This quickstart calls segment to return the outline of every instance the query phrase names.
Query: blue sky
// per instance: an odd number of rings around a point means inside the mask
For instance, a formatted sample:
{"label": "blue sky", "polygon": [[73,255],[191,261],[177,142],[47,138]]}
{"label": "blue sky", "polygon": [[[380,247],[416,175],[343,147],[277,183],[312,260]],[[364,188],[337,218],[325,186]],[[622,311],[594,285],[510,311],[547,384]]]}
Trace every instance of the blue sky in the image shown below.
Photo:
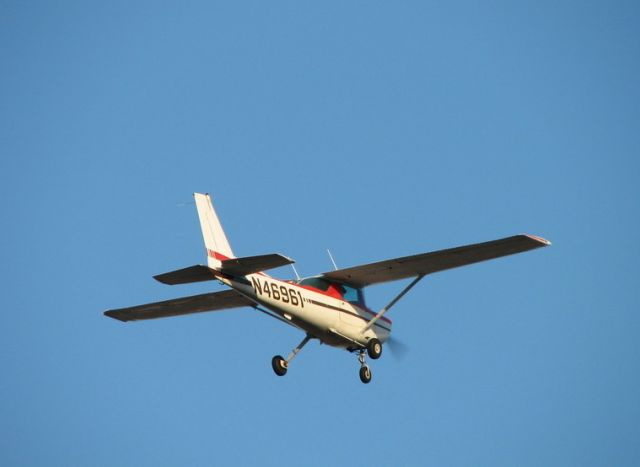
{"label": "blue sky", "polygon": [[[640,464],[638,223],[640,123],[640,9],[633,2],[2,2],[0,6],[0,204],[4,221],[0,236],[0,329],[0,465],[95,466],[251,465],[628,466]],[[303,336],[249,309],[128,324],[102,317],[103,310],[220,289],[215,283],[169,287],[152,281],[152,275],[205,261],[192,192],[211,192],[235,252],[244,255],[279,252],[295,259],[301,275],[313,275],[332,268],[325,250],[330,247],[340,267],[530,232],[553,240],[552,248],[429,276],[391,312],[395,335],[410,348],[401,361],[388,354],[373,364],[374,380],[368,387],[358,381],[356,357],[310,342],[284,379],[272,375],[270,357],[288,352]],[[368,289],[369,305],[381,308],[403,283]]]}

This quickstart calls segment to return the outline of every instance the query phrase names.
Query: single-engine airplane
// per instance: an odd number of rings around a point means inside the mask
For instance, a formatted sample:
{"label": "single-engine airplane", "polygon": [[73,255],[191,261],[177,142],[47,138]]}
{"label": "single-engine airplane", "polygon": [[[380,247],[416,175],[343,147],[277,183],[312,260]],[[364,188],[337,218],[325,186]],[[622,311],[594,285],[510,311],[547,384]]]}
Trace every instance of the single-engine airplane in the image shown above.
{"label": "single-engine airplane", "polygon": [[[272,358],[272,368],[277,375],[284,376],[294,358],[311,339],[317,339],[322,343],[347,350],[357,354],[360,365],[359,375],[362,383],[369,383],[373,377],[365,358],[378,359],[382,353],[382,344],[388,341],[393,323],[384,315],[425,276],[432,273],[547,246],[551,243],[543,238],[523,234],[492,241],[382,261],[323,273],[317,276],[295,280],[280,280],[267,275],[264,271],[293,263],[293,260],[279,254],[239,257],[234,255],[208,194],[195,193],[194,195],[207,255],[207,265],[197,265],[154,276],[159,282],[171,285],[217,280],[231,289],[222,291],[106,311],[105,315],[124,322],[159,318],[248,306],[304,331],[306,336],[292,351],[286,359],[279,355]],[[376,313],[366,305],[363,289],[368,286],[407,278],[414,278],[389,304]]]}

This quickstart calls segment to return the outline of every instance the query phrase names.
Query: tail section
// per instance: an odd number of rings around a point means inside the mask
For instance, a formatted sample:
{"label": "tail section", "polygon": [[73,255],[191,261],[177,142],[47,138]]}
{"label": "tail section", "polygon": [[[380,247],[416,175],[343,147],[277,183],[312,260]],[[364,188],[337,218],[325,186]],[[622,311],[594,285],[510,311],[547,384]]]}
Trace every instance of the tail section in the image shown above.
{"label": "tail section", "polygon": [[208,267],[215,269],[220,269],[224,259],[235,258],[223,229],[216,213],[213,207],[210,196],[207,194],[194,193],[195,200],[202,231],[204,241],[208,257]]}

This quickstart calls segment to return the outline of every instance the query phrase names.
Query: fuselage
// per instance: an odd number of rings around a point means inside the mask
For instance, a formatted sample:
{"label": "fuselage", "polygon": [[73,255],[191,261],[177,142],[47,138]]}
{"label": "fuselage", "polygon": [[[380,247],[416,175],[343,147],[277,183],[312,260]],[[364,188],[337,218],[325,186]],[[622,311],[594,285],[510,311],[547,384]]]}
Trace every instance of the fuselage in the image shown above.
{"label": "fuselage", "polygon": [[384,317],[375,322],[370,328],[365,330],[366,325],[376,315],[364,305],[364,298],[360,290],[354,289],[345,284],[327,283],[327,291],[316,287],[319,279],[311,279],[299,281],[285,281],[274,278],[261,272],[240,277],[220,276],[219,280],[255,302],[257,306],[265,308],[305,331],[322,342],[332,346],[354,350],[363,347],[372,338],[376,338],[383,342],[387,340],[391,331],[392,322]]}

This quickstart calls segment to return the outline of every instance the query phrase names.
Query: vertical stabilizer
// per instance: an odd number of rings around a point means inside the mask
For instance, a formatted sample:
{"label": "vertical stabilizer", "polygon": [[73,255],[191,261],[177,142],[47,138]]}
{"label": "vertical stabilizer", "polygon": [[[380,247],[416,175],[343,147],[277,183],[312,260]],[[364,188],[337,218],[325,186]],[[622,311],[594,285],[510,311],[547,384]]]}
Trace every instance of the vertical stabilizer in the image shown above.
{"label": "vertical stabilizer", "polygon": [[207,194],[194,193],[195,200],[202,231],[204,241],[208,257],[208,266],[212,268],[219,268],[222,260],[235,257],[232,251],[223,229],[216,213],[213,207],[210,196]]}

